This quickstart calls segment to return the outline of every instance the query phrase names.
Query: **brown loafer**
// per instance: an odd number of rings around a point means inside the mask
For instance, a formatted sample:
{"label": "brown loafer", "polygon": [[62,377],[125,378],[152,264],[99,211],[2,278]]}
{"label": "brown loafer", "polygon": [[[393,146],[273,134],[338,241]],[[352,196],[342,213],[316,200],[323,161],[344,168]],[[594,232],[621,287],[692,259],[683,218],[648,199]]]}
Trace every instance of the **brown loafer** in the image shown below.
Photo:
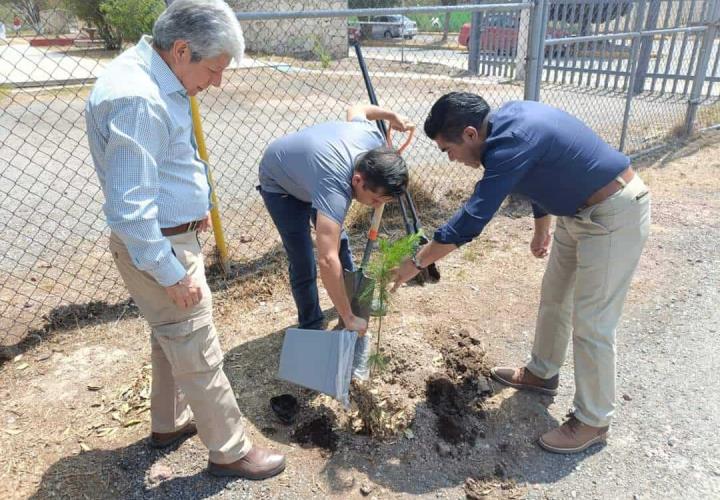
{"label": "brown loafer", "polygon": [[518,368],[506,367],[495,367],[490,370],[493,379],[502,384],[520,390],[527,390],[553,396],[557,395],[557,389],[559,385],[559,375],[555,375],[549,379],[543,379],[535,375],[525,367]]}
{"label": "brown loafer", "polygon": [[173,445],[197,433],[197,429],[195,423],[191,421],[179,430],[168,433],[162,433],[152,432],[149,441],[150,446],[157,449],[165,448]]}
{"label": "brown loafer", "polygon": [[253,446],[249,452],[242,458],[229,464],[219,464],[208,461],[208,472],[214,476],[225,477],[239,477],[254,480],[260,480],[272,477],[282,472],[286,468],[285,456],[273,450],[256,446]]}
{"label": "brown loafer", "polygon": [[596,427],[585,424],[577,419],[572,412],[570,413],[567,420],[559,427],[544,434],[540,437],[538,443],[544,449],[553,453],[568,454],[581,452],[595,444],[606,442],[609,431],[609,426],[601,427]]}

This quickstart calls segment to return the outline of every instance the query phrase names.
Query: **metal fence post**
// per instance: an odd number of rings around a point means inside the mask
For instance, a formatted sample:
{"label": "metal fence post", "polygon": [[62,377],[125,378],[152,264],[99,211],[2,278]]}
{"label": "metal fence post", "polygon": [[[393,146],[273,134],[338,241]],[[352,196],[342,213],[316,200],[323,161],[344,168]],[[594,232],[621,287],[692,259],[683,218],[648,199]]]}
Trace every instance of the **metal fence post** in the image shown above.
{"label": "metal fence post", "polygon": [[[468,71],[474,75],[478,75],[480,70],[480,41],[483,12],[473,11],[471,19],[471,25],[468,42]],[[481,0],[477,0],[473,3],[480,4]]]}
{"label": "metal fence post", "polygon": [[528,33],[529,39],[528,41],[526,70],[524,90],[524,99],[538,101],[540,96],[540,84],[542,76],[542,69],[544,58],[544,45],[546,34],[548,11],[548,0],[535,0],[531,15],[531,26]]}
{"label": "metal fence post", "polygon": [[[629,61],[630,68],[628,68],[629,80],[626,86],[626,97],[623,117],[623,121],[618,149],[622,152],[624,151],[629,123],[632,101],[634,94],[633,90],[635,83],[637,65],[641,44],[641,37],[633,37],[631,45],[631,53]],[[645,9],[645,1],[643,0],[638,5],[638,10],[634,25],[634,31],[638,33],[642,31],[644,13]]]}
{"label": "metal fence post", "polygon": [[[647,73],[649,65],[651,53],[654,41],[654,35],[649,35],[642,38],[638,61],[635,73],[635,81],[631,91],[635,94],[639,94],[643,92]],[[659,16],[661,4],[661,0],[650,0],[647,18],[645,22],[645,31],[656,29]]]}
{"label": "metal fence post", "polygon": [[[518,81],[524,81],[526,77],[526,69],[528,50],[529,35],[531,26],[530,15],[530,9],[523,9],[520,14],[516,60],[515,76],[514,79]],[[532,3],[532,0],[525,0],[525,3]]]}
{"label": "metal fence post", "polygon": [[695,68],[695,72],[694,76],[685,119],[684,131],[684,135],[688,136],[692,133],[697,112],[701,99],[700,98],[705,81],[710,58],[718,31],[718,25],[720,22],[720,0],[709,0],[713,2],[710,11],[711,13],[708,20],[707,29],[704,33],[700,51]]}

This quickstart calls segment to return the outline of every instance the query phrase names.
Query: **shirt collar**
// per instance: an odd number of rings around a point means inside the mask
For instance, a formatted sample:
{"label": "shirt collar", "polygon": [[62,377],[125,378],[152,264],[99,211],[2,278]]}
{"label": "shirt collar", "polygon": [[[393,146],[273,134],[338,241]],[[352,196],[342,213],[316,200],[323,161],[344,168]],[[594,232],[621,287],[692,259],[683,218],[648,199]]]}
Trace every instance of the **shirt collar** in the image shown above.
{"label": "shirt collar", "polygon": [[135,47],[139,55],[149,67],[151,75],[158,85],[159,89],[165,96],[176,92],[181,92],[184,96],[187,92],[180,81],[160,55],[154,48],[152,44],[152,36],[144,35]]}

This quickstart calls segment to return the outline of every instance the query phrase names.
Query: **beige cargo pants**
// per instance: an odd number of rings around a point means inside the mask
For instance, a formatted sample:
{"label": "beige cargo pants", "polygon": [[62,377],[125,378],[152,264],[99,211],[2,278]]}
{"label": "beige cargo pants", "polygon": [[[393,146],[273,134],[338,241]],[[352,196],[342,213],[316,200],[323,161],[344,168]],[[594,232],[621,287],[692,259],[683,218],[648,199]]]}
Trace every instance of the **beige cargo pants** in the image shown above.
{"label": "beige cargo pants", "polygon": [[221,464],[231,463],[243,457],[250,450],[251,442],[245,437],[241,414],[228,379],[223,371],[223,355],[212,319],[212,298],[205,276],[203,256],[195,231],[168,237],[177,258],[198,283],[202,284],[203,300],[194,307],[184,310],[177,307],[170,299],[165,290],[148,274],[137,269],[133,263],[125,245],[115,234],[110,235],[110,248],[117,267],[133,299],[151,328],[152,387],[151,392],[151,426],[153,432],[166,433],[178,430],[194,418],[200,439],[210,451],[210,461]]}
{"label": "beige cargo pants", "polygon": [[574,397],[575,415],[581,422],[598,427],[609,425],[615,406],[616,351],[615,332],[631,280],[650,229],[650,197],[647,187],[637,175],[623,188],[599,204],[584,209],[571,217],[558,217],[548,264],[543,278],[540,303],[531,360],[527,368],[538,377],[549,378],[557,374],[565,359],[570,337],[573,341],[576,392]]}

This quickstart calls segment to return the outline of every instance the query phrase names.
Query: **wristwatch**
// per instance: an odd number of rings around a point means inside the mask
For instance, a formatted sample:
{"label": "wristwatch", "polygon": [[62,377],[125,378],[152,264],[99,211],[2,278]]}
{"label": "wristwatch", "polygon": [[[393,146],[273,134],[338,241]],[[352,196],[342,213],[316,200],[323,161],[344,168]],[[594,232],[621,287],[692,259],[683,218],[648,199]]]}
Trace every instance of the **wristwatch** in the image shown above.
{"label": "wristwatch", "polygon": [[424,267],[421,266],[419,257],[417,254],[413,256],[411,260],[417,270],[420,271],[424,270]]}

